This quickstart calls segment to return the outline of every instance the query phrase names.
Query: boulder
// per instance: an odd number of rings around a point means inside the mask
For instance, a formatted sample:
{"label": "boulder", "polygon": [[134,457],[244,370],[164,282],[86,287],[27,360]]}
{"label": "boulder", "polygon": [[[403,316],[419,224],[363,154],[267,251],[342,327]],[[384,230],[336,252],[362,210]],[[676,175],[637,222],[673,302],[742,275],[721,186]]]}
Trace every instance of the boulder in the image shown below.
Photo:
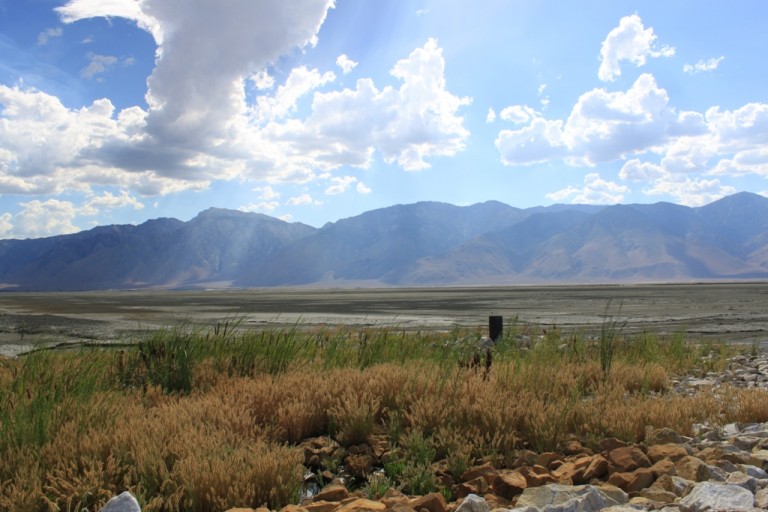
{"label": "boulder", "polygon": [[746,489],[752,493],[756,493],[758,484],[757,479],[744,473],[740,472],[735,472],[728,475],[725,481],[728,484],[737,485]]}
{"label": "boulder", "polygon": [[515,496],[520,495],[527,487],[527,482],[525,477],[520,472],[514,471],[504,471],[494,481],[492,485],[493,492],[498,496],[511,500]]}
{"label": "boulder", "polygon": [[709,467],[701,460],[692,456],[686,456],[679,460],[675,465],[675,471],[677,475],[685,479],[695,482],[703,482],[707,480],[712,476]]}
{"label": "boulder", "polygon": [[485,465],[477,466],[468,469],[460,477],[461,481],[466,482],[473,480],[478,477],[484,478],[487,484],[491,485],[499,473],[497,469],[488,464]]}
{"label": "boulder", "polygon": [[301,505],[308,512],[331,512],[340,506],[340,502],[322,501],[314,501],[311,503]]}
{"label": "boulder", "polygon": [[338,484],[329,484],[323,488],[313,497],[313,501],[322,501],[339,502],[349,497],[349,493],[345,486]]}
{"label": "boulder", "polygon": [[647,445],[672,444],[681,444],[683,440],[680,434],[670,428],[664,427],[665,428],[654,429],[646,439]]}
{"label": "boulder", "polygon": [[681,512],[701,512],[711,510],[727,510],[732,511],[749,510],[754,507],[755,498],[753,494],[747,490],[739,486],[719,483],[707,482],[700,482],[694,486],[690,493],[680,501],[679,505]]}
{"label": "boulder", "polygon": [[533,508],[539,510],[546,508],[547,512],[574,512],[592,510],[599,510],[611,506],[627,504],[628,496],[621,490],[614,488],[609,490],[591,485],[571,486],[556,484],[550,484],[545,486],[534,488],[529,488],[524,491],[517,501],[515,511]]}
{"label": "boulder", "polygon": [[101,512],[141,512],[141,509],[135,497],[130,492],[126,491],[110,499],[101,510]]}
{"label": "boulder", "polygon": [[639,448],[635,446],[628,446],[614,449],[609,452],[607,459],[609,461],[611,472],[630,472],[641,467],[650,467],[652,464],[644,452]]}
{"label": "boulder", "polygon": [[422,510],[426,510],[430,512],[447,512],[448,508],[446,501],[442,494],[438,493],[431,493],[424,496],[418,497],[412,500],[410,504],[411,508],[418,512]]}
{"label": "boulder", "polygon": [[464,499],[458,507],[455,512],[490,512],[490,507],[485,499],[475,494],[468,494]]}
{"label": "boulder", "polygon": [[667,459],[675,462],[689,454],[687,450],[683,446],[674,444],[664,444],[660,445],[653,445],[648,448],[647,453],[648,458],[654,463],[655,463],[661,460]]}
{"label": "boulder", "polygon": [[550,474],[548,470],[542,466],[535,465],[533,466],[520,468],[518,471],[526,480],[527,487],[537,487],[553,483],[558,483],[558,480],[554,476]]}
{"label": "boulder", "polygon": [[600,455],[594,455],[592,458],[588,466],[584,469],[583,476],[584,481],[588,482],[595,478],[601,479],[608,473],[609,463],[607,459]]}
{"label": "boulder", "polygon": [[387,508],[383,503],[362,498],[357,498],[348,502],[337,509],[337,512],[372,512],[384,510]]}
{"label": "boulder", "polygon": [[622,441],[615,438],[605,438],[598,443],[598,450],[601,452],[609,452],[617,448],[629,446],[627,442]]}
{"label": "boulder", "polygon": [[649,487],[654,483],[655,478],[652,472],[649,468],[640,468],[633,472],[613,473],[607,481],[608,484],[613,485],[629,493],[638,491]]}
{"label": "boulder", "polygon": [[667,474],[659,476],[652,486],[654,488],[659,488],[672,493],[678,497],[682,497],[688,494],[694,485],[694,482],[685,479],[678,476]]}

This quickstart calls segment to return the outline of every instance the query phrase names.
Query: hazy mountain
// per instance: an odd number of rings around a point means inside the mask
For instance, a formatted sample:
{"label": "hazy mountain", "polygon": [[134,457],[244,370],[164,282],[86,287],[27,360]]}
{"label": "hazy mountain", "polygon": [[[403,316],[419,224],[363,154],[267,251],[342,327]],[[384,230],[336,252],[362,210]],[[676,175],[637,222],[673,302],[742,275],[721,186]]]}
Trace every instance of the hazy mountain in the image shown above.
{"label": "hazy mountain", "polygon": [[424,202],[378,209],[332,223],[318,229],[298,223],[288,223],[265,215],[218,209],[206,210],[188,222],[171,219],[156,219],[137,226],[104,226],[76,234],[31,240],[0,240],[0,288],[31,290],[67,290],[152,287],[273,286],[300,285],[329,286],[384,286],[661,281],[758,278],[768,278],[768,199],[755,194],[739,193],[702,207],[693,208],[667,203],[604,206],[568,205],[519,209],[494,201],[461,207],[443,203]]}

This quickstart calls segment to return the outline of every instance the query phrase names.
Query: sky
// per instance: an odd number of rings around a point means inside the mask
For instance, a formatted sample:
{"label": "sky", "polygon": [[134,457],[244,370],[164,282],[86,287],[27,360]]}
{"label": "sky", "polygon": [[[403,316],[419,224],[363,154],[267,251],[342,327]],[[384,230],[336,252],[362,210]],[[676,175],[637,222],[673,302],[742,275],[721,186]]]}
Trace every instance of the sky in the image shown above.
{"label": "sky", "polygon": [[420,201],[442,201],[462,206],[494,199],[521,208],[559,203],[611,204],[670,202],[696,207],[742,190],[768,195],[768,30],[768,4],[761,0],[738,1],[506,0],[245,0],[0,0],[0,238],[34,238],[72,233],[107,224],[138,224],[161,216],[188,220],[211,206],[256,212],[317,227],[377,208]]}

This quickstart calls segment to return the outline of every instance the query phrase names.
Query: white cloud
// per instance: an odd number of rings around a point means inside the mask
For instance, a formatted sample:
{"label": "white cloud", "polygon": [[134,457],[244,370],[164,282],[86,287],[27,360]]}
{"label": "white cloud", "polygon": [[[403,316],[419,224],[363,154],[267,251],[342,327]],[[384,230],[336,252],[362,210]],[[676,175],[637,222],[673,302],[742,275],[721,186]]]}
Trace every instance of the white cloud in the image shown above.
{"label": "white cloud", "polygon": [[249,203],[238,208],[239,211],[248,212],[264,213],[268,213],[272,212],[279,207],[279,202],[275,201],[263,201],[259,202]]}
{"label": "white cloud", "polygon": [[693,178],[683,175],[668,174],[664,178],[657,181],[649,188],[643,191],[647,195],[669,195],[675,198],[676,203],[689,206],[701,206],[736,192],[736,190],[733,186],[722,185],[718,179],[709,179]]}
{"label": "white cloud", "polygon": [[683,69],[684,72],[693,75],[698,73],[703,72],[713,71],[717,69],[721,61],[726,57],[721,56],[717,58],[711,58],[707,60],[701,60],[694,64],[684,64]]}
{"label": "white cloud", "polygon": [[13,230],[13,226],[12,221],[13,217],[10,213],[6,213],[0,215],[0,239],[6,238],[10,237]]}
{"label": "white cloud", "polygon": [[265,70],[260,70],[251,76],[250,78],[257,90],[268,90],[273,88],[275,83],[275,79]]}
{"label": "white cloud", "polygon": [[287,206],[310,205],[319,205],[323,203],[315,200],[308,194],[301,194],[303,195],[296,196],[289,198],[286,204]]}
{"label": "white cloud", "polygon": [[580,189],[571,187],[546,195],[547,198],[554,201],[561,201],[570,197],[573,204],[614,204],[622,202],[624,198],[624,194],[630,191],[628,187],[609,181],[603,180],[598,173],[590,173],[585,176],[584,181],[584,187]]}
{"label": "white cloud", "polygon": [[274,96],[261,96],[257,98],[257,103],[254,107],[254,117],[257,122],[264,122],[283,118],[287,115],[296,111],[298,100],[313,90],[335,80],[335,76],[332,72],[320,73],[317,69],[310,70],[302,66],[292,70],[284,84],[279,86]]}
{"label": "white cloud", "polygon": [[90,64],[85,68],[81,70],[81,76],[85,78],[90,79],[99,74],[106,72],[111,67],[115,65],[118,61],[117,57],[105,55],[101,55],[90,52],[87,55]]}
{"label": "white cloud", "polygon": [[97,215],[105,210],[111,210],[116,208],[131,207],[136,210],[144,208],[144,204],[128,194],[128,192],[123,190],[117,196],[106,190],[102,195],[92,197],[81,207],[76,211],[80,215]]}
{"label": "white cloud", "polygon": [[336,65],[340,68],[345,75],[351,73],[353,69],[357,66],[358,63],[352,60],[345,54],[342,54],[337,57],[336,61]]}
{"label": "white cloud", "polygon": [[604,81],[614,81],[621,73],[621,61],[628,61],[638,66],[645,65],[647,57],[669,57],[675,54],[675,49],[664,45],[657,48],[656,41],[657,37],[652,28],[645,28],[641,19],[636,13],[622,18],[618,26],[611,31],[603,42],[600,54],[601,62],[597,76]]}
{"label": "white cloud", "polygon": [[640,182],[646,182],[658,179],[666,175],[664,168],[650,162],[642,162],[638,159],[633,159],[626,162],[622,167],[619,173],[619,176],[622,180]]}
{"label": "white cloud", "polygon": [[364,195],[372,193],[372,189],[364,184],[362,181],[358,181],[356,187],[357,192]]}
{"label": "white cloud", "polygon": [[530,107],[522,105],[514,105],[505,108],[501,111],[499,117],[503,120],[518,124],[523,124],[538,116],[537,112]]}
{"label": "white cloud", "polygon": [[64,234],[71,234],[81,230],[72,223],[77,214],[77,209],[71,202],[50,199],[45,201],[35,200],[20,204],[23,210],[14,216],[13,236],[17,238],[34,238]]}
{"label": "white cloud", "polygon": [[489,108],[486,117],[486,122],[489,123],[493,123],[496,119],[497,115],[493,108]]}
{"label": "white cloud", "polygon": [[352,183],[358,182],[356,178],[351,176],[345,176],[343,177],[337,177],[331,178],[332,185],[325,189],[325,194],[330,195],[337,195],[342,193],[346,191]]}
{"label": "white cloud", "polygon": [[269,201],[272,200],[277,199],[282,195],[276,191],[270,186],[264,186],[262,187],[257,187],[252,190],[257,193],[260,199]]}
{"label": "white cloud", "polygon": [[38,34],[38,45],[46,45],[51,38],[60,37],[63,35],[63,30],[60,26],[55,28],[47,28],[42,32]]}

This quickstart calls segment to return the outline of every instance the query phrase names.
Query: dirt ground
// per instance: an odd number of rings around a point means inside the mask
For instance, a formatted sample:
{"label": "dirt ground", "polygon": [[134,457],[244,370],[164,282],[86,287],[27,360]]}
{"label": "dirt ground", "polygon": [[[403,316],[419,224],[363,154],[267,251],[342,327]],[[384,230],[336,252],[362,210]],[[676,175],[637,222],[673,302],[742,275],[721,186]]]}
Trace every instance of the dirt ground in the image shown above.
{"label": "dirt ground", "polygon": [[28,293],[0,292],[0,354],[14,355],[41,344],[58,345],[85,343],[129,343],[148,330],[187,323],[208,327],[224,321],[239,321],[241,326],[249,328],[292,325],[311,327],[321,325],[388,326],[400,329],[450,329],[456,326],[484,327],[489,315],[502,315],[507,325],[515,319],[542,328],[556,326],[565,332],[598,331],[606,315],[619,322],[626,322],[626,332],[650,331],[658,335],[671,335],[685,331],[691,339],[768,344],[768,282],[758,283],[729,283],[638,285],[383,289],[274,289],[195,291],[125,291],[58,293]]}

